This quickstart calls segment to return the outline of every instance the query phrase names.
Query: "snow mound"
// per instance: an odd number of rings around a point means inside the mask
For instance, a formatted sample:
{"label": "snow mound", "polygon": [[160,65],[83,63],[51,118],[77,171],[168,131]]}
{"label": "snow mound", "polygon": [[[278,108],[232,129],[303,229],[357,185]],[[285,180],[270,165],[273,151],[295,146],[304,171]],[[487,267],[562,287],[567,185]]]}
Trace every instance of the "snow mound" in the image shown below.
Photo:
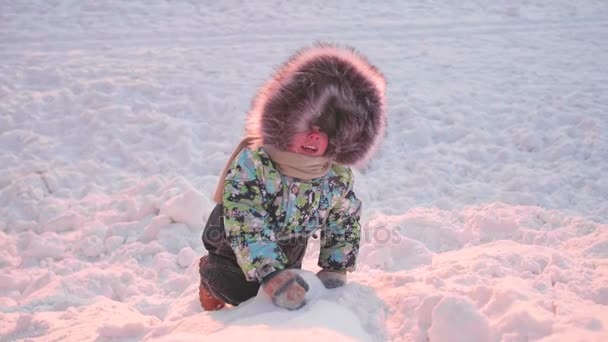
{"label": "snow mound", "polygon": [[[365,3],[326,2],[321,6],[302,1],[237,2],[213,1],[0,1],[0,341],[119,341],[254,338],[253,333],[278,340],[451,341],[468,334],[471,341],[608,341],[608,109],[606,27],[608,8],[604,1],[396,1]],[[306,272],[312,287],[307,306],[297,314],[275,309],[262,295],[241,306],[211,313],[202,312],[197,298],[199,257],[205,254],[199,235],[214,204],[210,198],[227,157],[241,138],[251,97],[276,66],[299,48],[319,39],[354,46],[376,64],[389,80],[387,107],[389,120],[384,143],[367,168],[355,172],[355,191],[363,203],[363,234],[358,265],[345,288],[325,290]],[[320,241],[311,239],[303,265],[315,273]]]}
{"label": "snow mound", "polygon": [[433,308],[432,315],[432,322],[428,332],[429,337],[431,341],[459,341],[482,342],[491,341],[491,333],[489,321],[485,316],[480,313],[472,302],[466,298],[448,297],[440,300],[438,304]]}

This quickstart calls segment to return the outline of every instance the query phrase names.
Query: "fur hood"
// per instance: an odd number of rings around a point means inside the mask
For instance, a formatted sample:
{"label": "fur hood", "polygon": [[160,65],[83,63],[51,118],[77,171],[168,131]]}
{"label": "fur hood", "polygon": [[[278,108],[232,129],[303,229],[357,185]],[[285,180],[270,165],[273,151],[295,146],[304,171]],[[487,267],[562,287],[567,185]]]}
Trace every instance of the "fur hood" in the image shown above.
{"label": "fur hood", "polygon": [[353,49],[343,49],[330,45],[321,44],[299,51],[277,70],[273,77],[261,88],[252,103],[252,107],[248,115],[247,136],[261,138],[260,144],[271,145],[283,150],[287,149],[292,136],[300,131],[305,131],[314,123],[328,123],[333,128],[326,154],[335,162],[344,165],[363,164],[369,159],[383,137],[386,123],[385,104],[384,96],[386,83],[382,74],[362,56]]}

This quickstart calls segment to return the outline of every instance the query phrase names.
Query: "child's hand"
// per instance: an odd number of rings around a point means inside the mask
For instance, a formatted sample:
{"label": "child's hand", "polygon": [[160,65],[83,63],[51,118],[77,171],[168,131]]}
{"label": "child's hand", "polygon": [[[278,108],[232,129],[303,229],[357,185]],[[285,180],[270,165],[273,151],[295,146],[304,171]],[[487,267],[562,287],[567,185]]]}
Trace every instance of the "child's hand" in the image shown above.
{"label": "child's hand", "polygon": [[345,271],[343,272],[329,270],[327,269],[323,269],[317,273],[317,276],[321,281],[326,288],[330,289],[340,287],[345,284],[347,280],[347,276]]}
{"label": "child's hand", "polygon": [[280,307],[291,310],[297,310],[305,305],[305,293],[309,290],[309,286],[303,278],[292,270],[280,270],[271,274],[264,279],[262,285],[263,290],[272,298],[274,304]]}

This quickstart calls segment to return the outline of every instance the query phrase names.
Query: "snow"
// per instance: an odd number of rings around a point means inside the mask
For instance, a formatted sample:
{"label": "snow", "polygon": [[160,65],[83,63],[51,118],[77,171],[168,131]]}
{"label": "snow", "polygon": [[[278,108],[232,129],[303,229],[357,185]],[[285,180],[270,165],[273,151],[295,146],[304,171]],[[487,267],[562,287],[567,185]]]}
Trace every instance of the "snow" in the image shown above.
{"label": "snow", "polygon": [[428,332],[430,340],[435,341],[489,341],[491,338],[491,332],[488,319],[480,313],[472,302],[465,298],[451,297],[447,297],[438,302],[431,313],[432,319],[431,325]]}
{"label": "snow", "polygon": [[[608,341],[608,72],[607,68],[608,5],[602,0],[411,2],[354,3],[348,2],[124,1],[0,1],[0,316],[0,341],[187,341],[191,340],[400,341]],[[245,114],[258,87],[287,56],[317,39],[353,45],[375,63],[388,79],[388,128],[385,140],[371,164],[355,173],[355,190],[364,203],[363,238],[358,266],[345,287],[326,291],[314,276],[320,242],[311,239],[302,274],[311,284],[306,306],[296,313],[276,309],[262,294],[239,307],[203,313],[198,302],[198,258],[205,253],[199,235],[213,204],[211,197],[225,161],[243,133]]]}

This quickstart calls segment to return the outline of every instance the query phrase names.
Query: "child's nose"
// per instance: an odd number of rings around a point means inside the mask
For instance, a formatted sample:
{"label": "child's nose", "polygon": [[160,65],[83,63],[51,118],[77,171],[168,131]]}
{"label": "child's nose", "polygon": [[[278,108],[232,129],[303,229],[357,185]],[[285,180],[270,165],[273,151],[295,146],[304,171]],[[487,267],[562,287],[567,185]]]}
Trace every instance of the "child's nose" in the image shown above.
{"label": "child's nose", "polygon": [[308,136],[309,139],[314,140],[319,140],[319,133],[315,132],[311,132]]}

